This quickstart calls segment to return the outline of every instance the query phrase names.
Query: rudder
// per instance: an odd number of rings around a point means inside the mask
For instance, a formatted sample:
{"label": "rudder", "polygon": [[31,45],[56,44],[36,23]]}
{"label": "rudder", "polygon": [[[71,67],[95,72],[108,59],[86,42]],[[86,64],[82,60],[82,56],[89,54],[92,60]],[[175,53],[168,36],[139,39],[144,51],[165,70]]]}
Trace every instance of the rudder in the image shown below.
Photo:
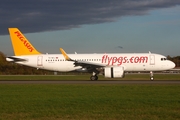
{"label": "rudder", "polygon": [[25,55],[29,55],[42,54],[35,49],[35,48],[26,38],[20,31],[18,28],[9,28],[10,37],[12,42],[12,44],[14,51],[15,56]]}

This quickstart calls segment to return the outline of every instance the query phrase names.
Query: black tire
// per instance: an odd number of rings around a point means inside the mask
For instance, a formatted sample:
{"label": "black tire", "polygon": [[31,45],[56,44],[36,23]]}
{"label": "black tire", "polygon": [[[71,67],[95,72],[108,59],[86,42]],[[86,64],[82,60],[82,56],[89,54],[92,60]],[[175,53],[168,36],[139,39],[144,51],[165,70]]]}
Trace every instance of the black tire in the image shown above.
{"label": "black tire", "polygon": [[90,79],[91,80],[93,81],[98,80],[98,76],[94,75],[96,76],[91,76]]}

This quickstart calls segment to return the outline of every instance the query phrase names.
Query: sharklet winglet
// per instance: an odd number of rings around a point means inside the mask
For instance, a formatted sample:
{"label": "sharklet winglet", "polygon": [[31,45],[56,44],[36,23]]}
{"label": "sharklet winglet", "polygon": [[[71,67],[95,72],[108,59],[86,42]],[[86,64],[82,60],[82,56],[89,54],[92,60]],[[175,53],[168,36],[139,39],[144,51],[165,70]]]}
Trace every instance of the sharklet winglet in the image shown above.
{"label": "sharklet winglet", "polygon": [[65,60],[69,61],[73,61],[61,47],[60,50],[63,55],[65,59]]}

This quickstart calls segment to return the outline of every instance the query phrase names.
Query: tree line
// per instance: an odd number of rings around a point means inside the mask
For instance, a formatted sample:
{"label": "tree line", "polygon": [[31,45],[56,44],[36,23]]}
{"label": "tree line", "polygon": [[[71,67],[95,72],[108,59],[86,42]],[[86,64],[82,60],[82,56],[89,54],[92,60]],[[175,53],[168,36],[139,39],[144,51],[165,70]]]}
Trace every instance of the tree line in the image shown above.
{"label": "tree line", "polygon": [[172,57],[168,55],[167,58],[167,59],[172,61],[177,65],[174,67],[180,67],[180,56],[178,56]]}
{"label": "tree line", "polygon": [[[37,69],[25,66],[13,63],[14,62],[8,62],[6,61],[6,57],[0,50],[0,75],[19,75],[17,74],[21,75],[19,74],[24,75],[50,75],[54,74],[54,72],[45,70],[39,70],[41,69],[37,70]],[[180,56],[173,57],[169,56],[167,56],[167,59],[173,61],[176,65],[176,67],[180,67]]]}

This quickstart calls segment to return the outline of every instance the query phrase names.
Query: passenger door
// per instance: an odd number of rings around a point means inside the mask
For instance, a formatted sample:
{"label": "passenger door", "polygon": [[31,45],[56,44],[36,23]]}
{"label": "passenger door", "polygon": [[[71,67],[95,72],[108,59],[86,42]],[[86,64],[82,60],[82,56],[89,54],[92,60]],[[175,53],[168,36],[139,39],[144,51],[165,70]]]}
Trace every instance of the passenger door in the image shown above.
{"label": "passenger door", "polygon": [[155,55],[150,55],[150,65],[155,65]]}
{"label": "passenger door", "polygon": [[37,66],[42,67],[43,65],[43,56],[38,56],[37,59]]}

